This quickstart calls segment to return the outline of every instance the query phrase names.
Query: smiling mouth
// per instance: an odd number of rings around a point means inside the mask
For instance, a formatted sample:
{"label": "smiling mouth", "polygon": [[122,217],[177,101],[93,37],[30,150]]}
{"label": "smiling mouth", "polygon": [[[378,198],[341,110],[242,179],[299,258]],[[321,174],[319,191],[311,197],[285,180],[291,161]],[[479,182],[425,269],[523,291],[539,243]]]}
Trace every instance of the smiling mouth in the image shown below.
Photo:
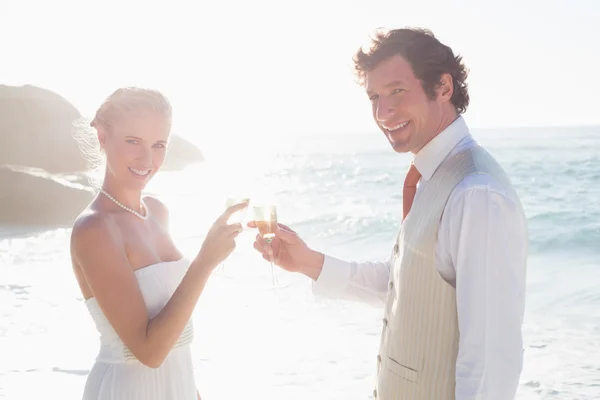
{"label": "smiling mouth", "polygon": [[407,121],[391,127],[383,126],[385,130],[389,133],[393,133],[407,126],[410,122],[411,121]]}
{"label": "smiling mouth", "polygon": [[137,175],[142,177],[150,175],[151,169],[146,169],[142,170],[136,169],[129,167],[128,169],[133,173]]}

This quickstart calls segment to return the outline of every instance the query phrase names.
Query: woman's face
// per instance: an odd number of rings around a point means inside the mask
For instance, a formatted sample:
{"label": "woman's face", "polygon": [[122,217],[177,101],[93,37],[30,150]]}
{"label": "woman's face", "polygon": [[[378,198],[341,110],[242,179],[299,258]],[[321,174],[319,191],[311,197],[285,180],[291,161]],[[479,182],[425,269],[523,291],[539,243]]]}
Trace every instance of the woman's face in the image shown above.
{"label": "woman's face", "polygon": [[165,159],[167,144],[170,133],[170,121],[162,115],[146,113],[139,113],[122,119],[116,122],[110,131],[99,129],[99,139],[107,160],[107,173],[111,174],[116,182],[126,188],[142,190],[153,176],[161,167]]}

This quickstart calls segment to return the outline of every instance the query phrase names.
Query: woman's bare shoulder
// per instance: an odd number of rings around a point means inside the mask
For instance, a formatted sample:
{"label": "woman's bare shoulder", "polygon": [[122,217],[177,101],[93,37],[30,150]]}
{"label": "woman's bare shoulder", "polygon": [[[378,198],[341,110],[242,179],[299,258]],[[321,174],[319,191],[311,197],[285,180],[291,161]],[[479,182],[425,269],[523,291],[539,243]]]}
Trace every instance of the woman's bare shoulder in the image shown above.
{"label": "woman's bare shoulder", "polygon": [[73,236],[85,234],[89,234],[90,231],[102,231],[110,227],[115,225],[111,213],[98,210],[90,207],[83,211],[76,219],[73,225]]}
{"label": "woman's bare shoulder", "polygon": [[71,235],[71,247],[72,255],[76,256],[79,252],[83,251],[90,246],[100,247],[111,246],[122,236],[114,219],[114,214],[92,209],[90,208],[81,213],[77,218],[74,223]]}

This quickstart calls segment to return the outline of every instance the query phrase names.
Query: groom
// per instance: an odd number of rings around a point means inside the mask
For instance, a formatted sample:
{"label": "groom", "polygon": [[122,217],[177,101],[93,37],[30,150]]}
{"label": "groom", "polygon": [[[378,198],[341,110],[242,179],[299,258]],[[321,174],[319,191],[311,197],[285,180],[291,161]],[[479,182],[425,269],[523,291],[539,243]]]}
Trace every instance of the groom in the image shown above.
{"label": "groom", "polygon": [[280,224],[270,247],[258,235],[253,247],[288,271],[303,273],[313,279],[315,293],[332,297],[374,302],[383,305],[382,332],[376,363],[377,380],[372,397],[384,400],[468,400],[514,400],[523,363],[522,322],[524,313],[527,240],[526,219],[518,197],[503,169],[472,137],[462,115],[468,106],[467,71],[459,56],[437,40],[430,31],[418,29],[398,29],[377,34],[367,52],[359,50],[354,59],[356,72],[371,102],[374,121],[397,153],[413,153],[413,160],[404,178],[402,223],[389,260],[385,262],[346,262],[313,250],[289,227]]}

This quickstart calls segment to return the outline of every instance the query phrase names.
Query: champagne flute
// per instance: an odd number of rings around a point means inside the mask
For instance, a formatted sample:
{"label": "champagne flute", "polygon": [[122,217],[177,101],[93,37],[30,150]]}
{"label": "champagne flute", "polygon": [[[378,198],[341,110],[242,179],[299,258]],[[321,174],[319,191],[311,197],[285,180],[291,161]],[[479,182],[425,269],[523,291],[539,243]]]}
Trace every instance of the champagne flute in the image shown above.
{"label": "champagne flute", "polygon": [[[243,209],[238,211],[237,211],[228,219],[227,223],[229,224],[240,223],[240,225],[243,221],[247,212],[247,207]],[[248,204],[250,200],[248,197],[234,196],[230,196],[226,198],[225,207],[228,208],[234,205],[246,202]],[[225,260],[221,264],[221,273],[225,274]]]}
{"label": "champagne flute", "polygon": [[[236,212],[229,218],[228,223],[242,223],[245,217],[247,211],[247,207],[243,209]],[[231,196],[233,197],[227,197],[225,206],[228,208],[234,205],[246,202],[249,203],[250,199],[246,197],[237,197]]]}
{"label": "champagne flute", "polygon": [[[255,222],[260,235],[264,238],[266,242],[270,244],[275,236],[274,232],[277,224],[277,215],[275,206],[270,205],[268,206],[254,206],[254,212]],[[270,262],[271,266],[272,278],[273,286],[277,288],[278,284],[274,269],[272,258]]]}

